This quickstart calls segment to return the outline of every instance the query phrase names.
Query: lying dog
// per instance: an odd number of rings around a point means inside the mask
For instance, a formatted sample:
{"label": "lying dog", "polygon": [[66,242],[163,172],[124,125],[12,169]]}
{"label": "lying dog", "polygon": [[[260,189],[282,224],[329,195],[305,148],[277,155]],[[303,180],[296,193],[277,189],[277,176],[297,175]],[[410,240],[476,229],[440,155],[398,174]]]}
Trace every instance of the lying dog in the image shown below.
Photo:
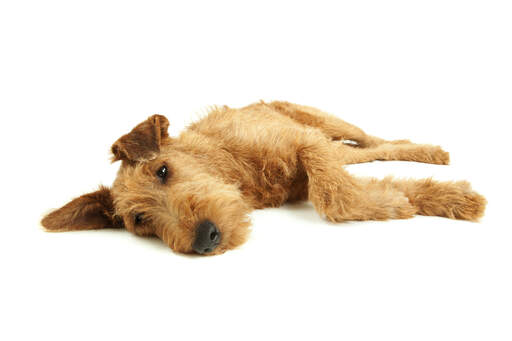
{"label": "lying dog", "polygon": [[250,224],[248,214],[253,209],[282,206],[285,202],[310,200],[320,215],[331,221],[404,219],[419,214],[477,221],[484,214],[486,199],[472,190],[467,182],[438,182],[430,179],[408,180],[357,178],[349,175],[341,165],[379,160],[400,160],[442,164],[449,163],[449,155],[439,147],[413,144],[406,140],[388,141],[365,134],[361,129],[314,108],[283,102],[265,103],[261,102],[239,109],[225,107],[213,109],[208,116],[193,124],[177,138],[170,137],[167,132],[169,122],[164,116],[156,115],[150,117],[114,143],[111,149],[114,161],[122,161],[117,177],[111,188],[101,187],[98,191],[81,196],[43,218],[42,225],[49,231],[60,231],[123,227],[140,236],[156,235],[174,250],[181,253],[219,254],[236,247],[247,239]]}

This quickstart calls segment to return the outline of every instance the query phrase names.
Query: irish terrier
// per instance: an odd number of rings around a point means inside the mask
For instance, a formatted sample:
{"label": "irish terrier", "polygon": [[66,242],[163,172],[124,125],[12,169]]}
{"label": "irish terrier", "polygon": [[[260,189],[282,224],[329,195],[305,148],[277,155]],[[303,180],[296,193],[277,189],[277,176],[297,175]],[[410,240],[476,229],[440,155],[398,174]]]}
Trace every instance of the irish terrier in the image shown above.
{"label": "irish terrier", "polygon": [[468,182],[440,182],[429,179],[411,180],[360,178],[352,176],[344,170],[343,165],[381,160],[399,160],[441,164],[449,163],[449,154],[436,146],[414,144],[406,140],[388,141],[365,134],[361,129],[314,108],[285,102],[261,102],[239,109],[225,107],[213,109],[206,117],[191,125],[178,138],[170,137],[167,132],[169,121],[162,115],[153,115],[116,141],[112,147],[113,161],[122,161],[117,177],[111,188],[101,187],[96,191],[79,197],[44,217],[41,224],[49,231],[62,231],[122,227],[140,236],[157,236],[174,250],[181,253],[220,254],[241,244],[247,239],[250,224],[248,213],[253,209],[281,206],[285,203],[309,199],[320,215],[330,221],[405,219],[417,214],[475,221],[483,215],[486,203],[485,198],[472,190]]}

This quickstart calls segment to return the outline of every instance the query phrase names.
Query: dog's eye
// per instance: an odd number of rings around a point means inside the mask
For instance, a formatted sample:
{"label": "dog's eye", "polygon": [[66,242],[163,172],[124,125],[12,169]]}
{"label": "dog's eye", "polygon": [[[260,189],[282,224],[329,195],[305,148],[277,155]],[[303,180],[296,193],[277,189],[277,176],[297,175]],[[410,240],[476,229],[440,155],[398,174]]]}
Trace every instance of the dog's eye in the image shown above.
{"label": "dog's eye", "polygon": [[161,179],[162,182],[165,182],[167,178],[168,174],[168,170],[167,166],[164,165],[158,169],[156,173],[157,177]]}
{"label": "dog's eye", "polygon": [[143,214],[139,213],[140,214],[136,214],[134,218],[134,224],[136,225],[140,225],[143,221]]}

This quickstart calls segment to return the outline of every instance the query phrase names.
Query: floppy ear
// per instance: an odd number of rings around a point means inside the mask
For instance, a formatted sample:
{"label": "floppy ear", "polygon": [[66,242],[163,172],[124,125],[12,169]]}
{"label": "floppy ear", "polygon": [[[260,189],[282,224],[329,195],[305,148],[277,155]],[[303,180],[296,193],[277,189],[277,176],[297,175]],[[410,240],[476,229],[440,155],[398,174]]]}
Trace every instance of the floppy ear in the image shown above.
{"label": "floppy ear", "polygon": [[162,140],[168,136],[167,130],[169,126],[169,123],[166,117],[161,115],[154,115],[138,125],[129,133],[118,139],[113,145],[111,150],[114,155],[112,161],[114,162],[118,160],[139,161],[146,161],[154,159],[159,153]]}
{"label": "floppy ear", "polygon": [[54,231],[62,231],[81,230],[98,229],[112,227],[122,227],[122,220],[119,218],[114,219],[114,212],[113,199],[109,188],[101,186],[97,191],[83,195],[73,200],[61,208],[50,213],[42,219],[41,223],[47,230]]}

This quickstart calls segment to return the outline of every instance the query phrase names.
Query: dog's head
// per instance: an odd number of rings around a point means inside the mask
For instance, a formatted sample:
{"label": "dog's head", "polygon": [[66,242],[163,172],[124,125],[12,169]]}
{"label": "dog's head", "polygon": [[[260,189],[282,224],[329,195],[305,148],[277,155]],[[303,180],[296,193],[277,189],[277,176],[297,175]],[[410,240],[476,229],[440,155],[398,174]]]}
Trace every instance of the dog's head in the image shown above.
{"label": "dog's head", "polygon": [[[190,147],[190,141],[186,144],[170,137],[167,132],[169,122],[164,116],[154,115],[138,125],[133,130],[116,141],[111,148],[113,160],[122,162],[116,179],[112,187],[101,187],[98,191],[82,195],[61,208],[52,212],[41,221],[46,230],[62,231],[105,228],[110,227],[124,227],[135,234],[143,236],[156,235],[174,250],[183,253],[218,254],[242,244],[246,240],[249,224],[248,215],[249,209],[236,186],[226,183],[216,176],[203,154]],[[197,140],[198,145],[204,141]]]}

